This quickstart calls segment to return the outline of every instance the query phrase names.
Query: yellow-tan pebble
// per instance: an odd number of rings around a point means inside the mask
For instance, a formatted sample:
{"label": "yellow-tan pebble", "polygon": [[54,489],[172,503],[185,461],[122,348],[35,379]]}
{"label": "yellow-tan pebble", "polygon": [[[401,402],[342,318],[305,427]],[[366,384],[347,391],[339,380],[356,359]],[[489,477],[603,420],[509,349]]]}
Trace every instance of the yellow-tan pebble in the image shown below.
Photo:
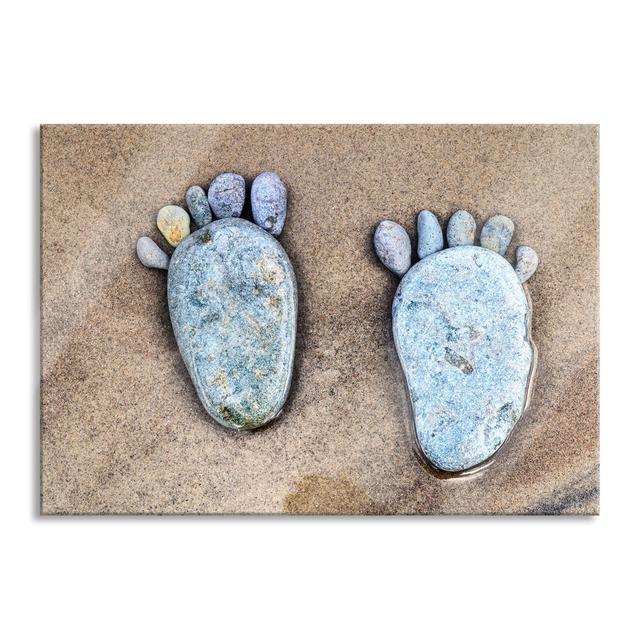
{"label": "yellow-tan pebble", "polygon": [[188,213],[181,207],[174,205],[167,205],[159,210],[157,217],[157,224],[158,228],[166,239],[173,247],[177,247],[190,233],[190,219]]}

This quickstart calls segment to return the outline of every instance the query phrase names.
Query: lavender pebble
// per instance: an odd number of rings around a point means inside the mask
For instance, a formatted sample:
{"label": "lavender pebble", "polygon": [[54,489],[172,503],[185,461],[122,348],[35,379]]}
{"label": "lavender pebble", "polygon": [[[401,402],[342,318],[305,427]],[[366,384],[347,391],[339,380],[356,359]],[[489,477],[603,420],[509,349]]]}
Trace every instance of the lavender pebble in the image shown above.
{"label": "lavender pebble", "polygon": [[211,184],[208,193],[208,199],[212,212],[216,219],[220,219],[240,216],[244,205],[246,188],[244,178],[238,174],[230,173],[224,173],[217,176]]}
{"label": "lavender pebble", "polygon": [[374,234],[374,248],[381,262],[392,272],[396,275],[401,277],[408,271],[411,265],[411,246],[410,237],[404,228],[398,223],[386,220],[379,223]]}
{"label": "lavender pebble", "polygon": [[514,224],[511,219],[503,215],[494,215],[487,220],[482,229],[480,237],[480,243],[482,247],[492,250],[504,256],[512,239],[514,231]]}
{"label": "lavender pebble", "polygon": [[251,190],[251,203],[254,222],[277,238],[282,232],[287,212],[287,189],[277,174],[270,172],[266,172],[257,176],[253,182]]}

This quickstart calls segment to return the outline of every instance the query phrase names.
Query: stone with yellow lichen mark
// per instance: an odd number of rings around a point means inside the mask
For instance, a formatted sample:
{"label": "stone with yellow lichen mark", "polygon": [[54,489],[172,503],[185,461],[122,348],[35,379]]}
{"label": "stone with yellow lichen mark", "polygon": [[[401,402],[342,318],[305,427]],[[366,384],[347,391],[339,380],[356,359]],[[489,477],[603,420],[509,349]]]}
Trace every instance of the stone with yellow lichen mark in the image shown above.
{"label": "stone with yellow lichen mark", "polygon": [[513,236],[514,230],[514,224],[511,219],[503,215],[495,215],[487,220],[482,229],[480,237],[481,246],[496,252],[504,256]]}
{"label": "stone with yellow lichen mark", "polygon": [[447,240],[449,247],[468,245],[473,245],[475,237],[476,225],[474,218],[470,213],[464,210],[459,210],[450,217],[447,228]]}
{"label": "stone with yellow lichen mark", "polygon": [[229,394],[231,389],[226,375],[224,371],[219,371],[215,377],[208,378],[207,383],[210,385],[216,385],[222,388],[225,394]]}
{"label": "stone with yellow lichen mark", "polygon": [[279,285],[284,278],[284,273],[277,260],[271,256],[262,256],[258,262],[258,267],[260,275],[267,283]]}
{"label": "stone with yellow lichen mark", "polygon": [[180,207],[175,205],[167,205],[159,210],[157,217],[157,224],[158,228],[171,246],[176,247],[190,234],[190,219],[188,213]]}

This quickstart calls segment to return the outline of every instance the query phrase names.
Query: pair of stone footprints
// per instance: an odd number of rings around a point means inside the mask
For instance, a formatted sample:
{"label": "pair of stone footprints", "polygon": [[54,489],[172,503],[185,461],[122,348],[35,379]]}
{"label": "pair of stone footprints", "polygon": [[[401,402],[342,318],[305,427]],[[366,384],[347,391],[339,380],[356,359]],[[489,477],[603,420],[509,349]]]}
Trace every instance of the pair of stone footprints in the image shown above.
{"label": "pair of stone footprints", "polygon": [[[472,216],[464,210],[453,214],[447,228],[447,250],[436,215],[424,210],[418,216],[418,262],[411,268],[411,242],[405,229],[393,221],[381,221],[374,234],[374,249],[385,266],[401,278],[392,307],[394,341],[403,370],[413,412],[413,441],[421,458],[440,471],[458,473],[480,468],[500,448],[527,407],[535,361],[535,348],[530,338],[531,307],[523,283],[535,272],[538,260],[530,247],[518,247],[515,271],[503,257],[513,234],[513,222],[504,216],[494,216],[483,226],[479,247],[474,245],[476,226]],[[167,295],[175,338],[202,404],[217,423],[237,431],[261,427],[278,416],[287,398],[293,369],[297,311],[297,290],[294,269],[276,237],[283,231],[288,193],[277,174],[263,172],[253,182],[250,196],[255,224],[240,218],[246,194],[243,177],[225,172],[214,180],[206,194],[199,186],[189,188],[185,198],[197,230],[190,234],[189,214],[173,204],[158,211],[158,227],[175,250],[170,259],[150,238],[140,238],[136,250],[144,265],[168,270]]]}

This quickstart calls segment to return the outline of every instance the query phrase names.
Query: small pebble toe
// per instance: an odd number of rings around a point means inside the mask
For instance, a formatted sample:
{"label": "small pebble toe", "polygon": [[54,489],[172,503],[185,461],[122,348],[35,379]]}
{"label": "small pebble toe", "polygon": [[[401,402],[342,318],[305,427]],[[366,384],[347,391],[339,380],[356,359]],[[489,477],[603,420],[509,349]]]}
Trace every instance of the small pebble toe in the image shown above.
{"label": "small pebble toe", "polygon": [[476,225],[474,218],[470,213],[464,210],[459,210],[450,217],[447,228],[447,241],[449,247],[468,245],[473,245],[475,237]]}
{"label": "small pebble toe", "polygon": [[495,215],[487,220],[482,229],[480,237],[480,243],[482,247],[492,250],[504,256],[511,241],[514,231],[514,224],[511,219],[503,215]]}
{"label": "small pebble toe", "polygon": [[160,269],[168,269],[169,265],[169,257],[150,237],[142,237],[138,239],[136,246],[137,255],[141,263],[146,267]]}
{"label": "small pebble toe", "polygon": [[209,203],[215,219],[221,219],[240,216],[244,207],[246,187],[244,178],[238,174],[232,173],[224,173],[217,176],[209,187],[208,196]]}
{"label": "small pebble toe", "polygon": [[531,247],[522,245],[516,251],[516,264],[515,271],[521,283],[524,284],[535,272],[539,263],[539,259],[537,254]]}
{"label": "small pebble toe", "polygon": [[427,210],[423,210],[418,215],[417,223],[418,245],[417,251],[419,259],[443,249],[444,243],[442,230],[436,216],[431,212]]}
{"label": "small pebble toe", "polygon": [[157,224],[158,228],[171,246],[176,247],[190,234],[190,218],[188,213],[180,207],[175,205],[167,205],[159,210],[157,217]]}
{"label": "small pebble toe", "polygon": [[282,233],[287,213],[287,189],[277,174],[270,172],[266,172],[257,176],[253,182],[251,190],[251,199],[252,213],[255,223],[276,237]]}
{"label": "small pebble toe", "polygon": [[200,228],[208,224],[212,221],[212,214],[206,193],[201,187],[196,185],[189,188],[186,194],[186,200],[187,206],[196,226]]}
{"label": "small pebble toe", "polygon": [[406,230],[399,224],[392,221],[386,220],[379,223],[374,234],[374,247],[380,261],[394,274],[401,277],[408,271],[411,266],[411,243],[410,238]]}

